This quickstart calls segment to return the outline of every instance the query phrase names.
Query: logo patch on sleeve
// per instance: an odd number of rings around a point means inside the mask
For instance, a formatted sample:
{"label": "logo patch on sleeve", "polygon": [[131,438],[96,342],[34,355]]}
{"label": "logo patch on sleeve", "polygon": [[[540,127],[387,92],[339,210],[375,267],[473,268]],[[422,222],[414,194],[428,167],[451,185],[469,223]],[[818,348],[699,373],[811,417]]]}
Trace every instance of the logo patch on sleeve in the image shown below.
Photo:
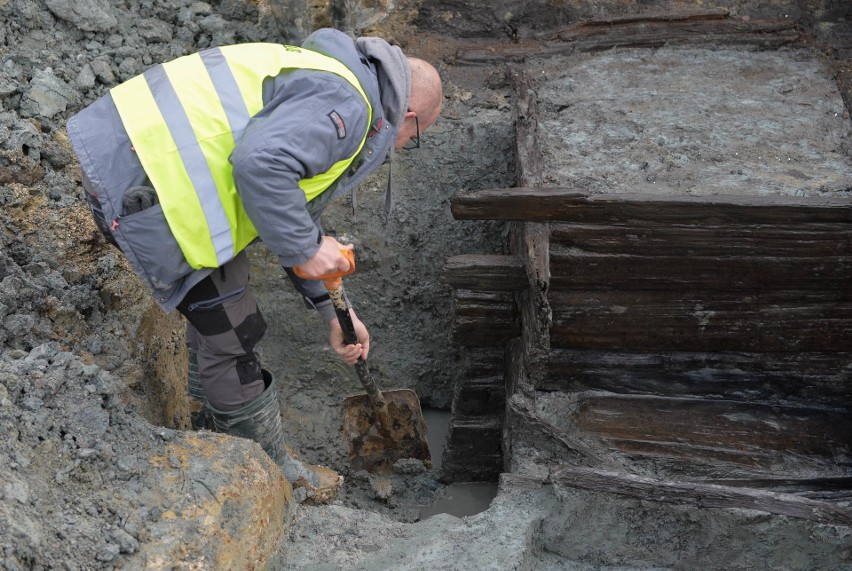
{"label": "logo patch on sleeve", "polygon": [[333,110],[328,115],[334,125],[337,132],[338,139],[343,139],[346,135],[346,131],[345,124],[343,120],[337,112]]}

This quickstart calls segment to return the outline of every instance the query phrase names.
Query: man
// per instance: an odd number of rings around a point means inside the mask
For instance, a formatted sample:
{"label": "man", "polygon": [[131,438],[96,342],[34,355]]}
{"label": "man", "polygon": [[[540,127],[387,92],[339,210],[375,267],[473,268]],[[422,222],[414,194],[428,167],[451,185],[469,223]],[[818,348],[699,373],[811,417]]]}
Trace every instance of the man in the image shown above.
{"label": "man", "polygon": [[347,346],[322,282],[296,277],[293,267],[310,277],[350,268],[342,250],[353,248],[323,234],[319,215],[331,199],[352,190],[397,150],[413,141],[439,117],[442,100],[441,80],[436,70],[425,61],[404,56],[401,50],[378,38],[353,39],[338,31],[324,28],[307,37],[301,48],[276,44],[247,44],[210,49],[155,67],[115,88],[69,120],[67,131],[80,162],[85,192],[98,227],[125,255],[165,312],[177,308],[186,318],[191,371],[197,371],[197,378],[189,380],[190,394],[205,401],[217,430],[256,440],[281,467],[301,498],[320,503],[334,498],[343,478],[327,468],[305,464],[290,455],[285,445],[273,375],[261,367],[255,348],[267,328],[249,285],[249,266],[244,248],[259,237],[277,255],[300,294],[329,324],[329,343],[348,365],[369,354],[369,331],[352,312],[359,343]]}

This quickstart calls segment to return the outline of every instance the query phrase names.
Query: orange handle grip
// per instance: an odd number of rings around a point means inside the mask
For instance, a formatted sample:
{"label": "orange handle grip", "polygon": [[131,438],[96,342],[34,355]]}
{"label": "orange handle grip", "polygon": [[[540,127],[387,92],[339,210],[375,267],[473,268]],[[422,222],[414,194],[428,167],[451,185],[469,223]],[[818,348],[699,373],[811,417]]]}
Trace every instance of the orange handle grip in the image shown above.
{"label": "orange handle grip", "polygon": [[297,267],[293,267],[293,272],[298,276],[304,279],[309,279],[322,280],[325,286],[328,291],[333,291],[339,287],[341,283],[341,277],[355,272],[355,259],[353,250],[340,250],[341,254],[349,261],[350,266],[348,270],[344,271],[335,270],[322,275],[316,276],[309,275],[303,272]]}

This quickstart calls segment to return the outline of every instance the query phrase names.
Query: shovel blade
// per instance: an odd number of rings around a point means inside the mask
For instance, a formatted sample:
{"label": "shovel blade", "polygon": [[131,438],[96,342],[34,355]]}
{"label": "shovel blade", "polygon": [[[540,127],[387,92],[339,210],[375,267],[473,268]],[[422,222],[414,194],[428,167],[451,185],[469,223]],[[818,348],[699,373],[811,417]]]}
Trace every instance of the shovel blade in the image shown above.
{"label": "shovel blade", "polygon": [[353,470],[365,470],[369,472],[390,473],[396,460],[411,458],[421,460],[427,468],[431,468],[431,458],[426,437],[427,429],[418,398],[414,391],[406,389],[383,390],[382,394],[387,403],[391,426],[387,427],[380,426],[375,419],[372,402],[366,393],[347,397],[342,404],[344,437],[347,441],[349,462]]}

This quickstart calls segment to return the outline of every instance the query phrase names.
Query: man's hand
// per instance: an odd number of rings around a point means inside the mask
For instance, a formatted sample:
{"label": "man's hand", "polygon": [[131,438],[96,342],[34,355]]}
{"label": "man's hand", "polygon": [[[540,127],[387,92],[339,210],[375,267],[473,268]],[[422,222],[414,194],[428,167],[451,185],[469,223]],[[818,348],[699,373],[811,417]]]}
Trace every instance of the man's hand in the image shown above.
{"label": "man's hand", "polygon": [[295,267],[302,275],[309,276],[320,276],[336,272],[345,272],[350,269],[350,264],[346,257],[341,253],[341,250],[352,250],[354,246],[350,243],[345,245],[341,244],[334,238],[330,236],[323,236],[319,249],[315,255],[302,264]]}
{"label": "man's hand", "polygon": [[349,365],[354,365],[360,356],[366,361],[369,351],[369,334],[366,327],[357,317],[351,307],[349,310],[359,343],[352,345],[344,344],[342,328],[336,318],[329,321],[330,330],[329,335],[329,342],[334,351]]}

